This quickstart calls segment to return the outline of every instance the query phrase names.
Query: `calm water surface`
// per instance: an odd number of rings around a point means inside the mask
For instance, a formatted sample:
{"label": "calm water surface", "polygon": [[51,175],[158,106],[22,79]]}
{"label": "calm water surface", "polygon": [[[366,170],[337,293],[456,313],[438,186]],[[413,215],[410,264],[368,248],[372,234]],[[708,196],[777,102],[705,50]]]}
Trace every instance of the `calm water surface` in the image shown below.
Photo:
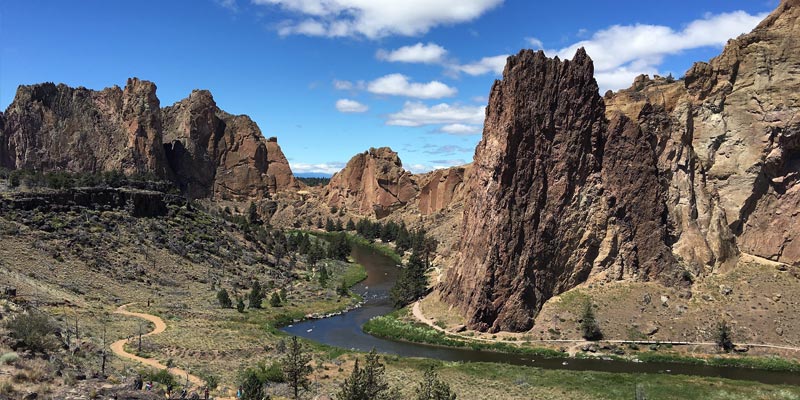
{"label": "calm water surface", "polygon": [[638,363],[614,361],[571,359],[547,359],[528,356],[434,346],[396,341],[374,337],[363,332],[362,327],[366,321],[374,317],[386,314],[392,311],[389,292],[397,278],[399,270],[391,259],[366,247],[354,246],[352,257],[366,268],[369,277],[352,289],[366,300],[364,306],[343,314],[323,319],[305,321],[283,328],[284,332],[333,346],[364,351],[374,348],[379,352],[409,357],[422,357],[450,361],[479,362],[492,362],[531,366],[548,369],[585,370],[624,373],[656,373],[694,375],[758,381],[763,383],[800,385],[800,374],[788,372],[776,372],[738,368],[666,363]]}

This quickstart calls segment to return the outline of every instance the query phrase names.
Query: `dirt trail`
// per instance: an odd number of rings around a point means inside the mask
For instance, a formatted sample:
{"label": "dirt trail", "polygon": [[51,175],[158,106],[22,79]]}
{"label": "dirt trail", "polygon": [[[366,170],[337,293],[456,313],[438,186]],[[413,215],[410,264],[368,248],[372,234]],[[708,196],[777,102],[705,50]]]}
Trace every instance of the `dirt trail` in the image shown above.
{"label": "dirt trail", "polygon": [[[153,359],[144,358],[128,352],[124,350],[124,346],[128,341],[128,339],[121,339],[111,344],[110,347],[113,353],[122,358],[132,360],[159,369],[167,369],[166,366]],[[162,319],[156,316],[148,314],[127,311],[126,307],[134,303],[130,303],[119,307],[115,312],[117,314],[136,317],[152,322],[155,326],[154,330],[144,335],[142,337],[155,335],[166,331],[166,324]],[[182,369],[173,367],[168,369],[169,372],[178,377],[178,381],[180,382],[187,378],[192,385],[198,388],[204,386],[205,382],[197,376],[193,375]]]}
{"label": "dirt trail", "polygon": [[[433,320],[427,318],[421,310],[419,299],[412,307],[412,315],[419,321],[427,325],[436,330],[450,335],[468,340],[490,342],[500,342],[508,344],[522,345],[520,341],[513,342],[507,341],[500,338],[484,338],[465,335],[449,331],[436,325]],[[629,344],[633,343],[640,344],[653,344],[692,345],[716,346],[716,343],[710,342],[659,341],[641,341],[619,340],[602,340],[602,342],[620,344]],[[800,351],[800,347],[784,346],[759,343],[735,343],[740,346],[768,348],[793,351]],[[554,339],[550,340],[525,340],[529,342],[548,343],[572,343],[577,344],[570,352],[570,354],[582,344],[593,343],[584,340],[562,339]]]}

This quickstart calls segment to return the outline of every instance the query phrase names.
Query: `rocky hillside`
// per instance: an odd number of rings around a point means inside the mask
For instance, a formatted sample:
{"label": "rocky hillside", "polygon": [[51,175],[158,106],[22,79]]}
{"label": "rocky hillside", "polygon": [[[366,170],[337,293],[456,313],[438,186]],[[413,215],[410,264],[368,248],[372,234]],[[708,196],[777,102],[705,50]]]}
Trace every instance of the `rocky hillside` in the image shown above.
{"label": "rocky hillside", "polygon": [[433,214],[445,209],[463,196],[465,167],[456,167],[434,171],[426,174],[414,175],[404,169],[397,153],[387,147],[371,148],[366,152],[355,155],[347,164],[344,169],[333,176],[325,188],[323,196],[327,205],[350,211],[362,215],[373,216],[380,219],[404,208],[423,215]]}
{"label": "rocky hillside", "polygon": [[492,331],[529,329],[542,305],[550,298],[590,279],[659,281],[670,286],[686,285],[734,262],[742,252],[800,266],[797,214],[800,210],[800,160],[798,102],[800,53],[796,39],[800,34],[800,0],[786,1],[751,33],[729,42],[721,56],[708,63],[696,63],[680,81],[638,79],[631,89],[599,98],[590,58],[580,49],[572,60],[547,59],[542,52],[525,51],[509,58],[501,81],[496,82],[491,91],[483,138],[477,149],[472,172],[467,179],[467,193],[459,254],[441,287],[444,298],[464,311],[472,328]]}
{"label": "rocky hillside", "polygon": [[154,83],[131,78],[123,90],[116,86],[99,91],[48,83],[19,87],[15,99],[0,119],[0,166],[11,169],[62,170],[73,172],[96,172],[118,170],[127,174],[148,173],[170,180],[193,196],[235,200],[262,199],[275,191],[298,186],[275,139],[265,140],[256,124],[247,117],[230,115],[219,109],[208,91],[195,91],[186,99],[162,110]]}

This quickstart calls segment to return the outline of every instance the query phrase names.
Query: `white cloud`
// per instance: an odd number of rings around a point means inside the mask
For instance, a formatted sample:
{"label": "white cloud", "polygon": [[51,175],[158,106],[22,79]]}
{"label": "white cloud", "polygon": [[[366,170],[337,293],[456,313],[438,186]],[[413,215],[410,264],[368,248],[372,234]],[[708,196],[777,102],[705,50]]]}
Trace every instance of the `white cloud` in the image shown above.
{"label": "white cloud", "polygon": [[401,47],[392,51],[380,50],[376,53],[376,57],[381,60],[392,62],[417,63],[425,63],[430,64],[441,63],[447,53],[446,49],[434,43],[424,44],[420,42],[413,45]]}
{"label": "white cloud", "polygon": [[347,99],[339,99],[335,105],[337,110],[344,113],[362,113],[368,111],[368,106],[353,100]]}
{"label": "white cloud", "polygon": [[383,95],[404,96],[425,99],[434,99],[453,96],[458,90],[438,81],[433,81],[426,83],[416,83],[410,82],[406,76],[401,74],[390,74],[377,79],[371,82],[367,86],[367,90],[372,93]]}
{"label": "white cloud", "polygon": [[543,42],[537,38],[533,37],[528,37],[524,39],[531,47],[532,49],[536,50],[543,49],[544,47]]}
{"label": "white cloud", "polygon": [[407,166],[403,167],[415,174],[424,173],[439,169],[443,169],[466,164],[468,163],[464,160],[460,159],[454,159],[452,160],[432,160],[424,163],[420,163],[414,164]]}
{"label": "white cloud", "polygon": [[322,173],[333,174],[340,171],[346,164],[342,162],[316,163],[318,164],[306,163],[297,163],[290,163],[290,167],[293,173],[320,172]]}
{"label": "white cloud", "polygon": [[402,1],[390,0],[252,0],[254,4],[280,7],[289,13],[296,14],[299,18],[287,20],[277,28],[280,35],[298,34],[312,36],[341,37],[363,37],[375,39],[393,35],[412,36],[424,34],[432,28],[440,25],[460,23],[474,20],[489,10],[501,4],[504,0],[406,0]]}
{"label": "white cloud", "polygon": [[220,6],[226,8],[231,11],[235,12],[238,11],[238,6],[236,2],[236,0],[215,0],[216,3]]}
{"label": "white cloud", "polygon": [[474,75],[472,76],[487,74],[487,73],[502,74],[508,55],[496,55],[498,56],[485,57],[478,61],[463,65],[458,65],[451,67],[459,72],[463,72],[469,75]]}
{"label": "white cloud", "polygon": [[743,10],[715,15],[708,14],[704,18],[690,22],[683,30],[677,31],[667,26],[638,24],[634,25],[615,25],[595,33],[589,39],[581,41],[556,51],[547,51],[555,54],[562,58],[571,58],[579,47],[584,47],[594,62],[597,79],[602,91],[627,87],[632,83],[634,77],[641,74],[657,74],[665,56],[679,53],[686,50],[712,46],[721,47],[730,39],[751,31],[767,14],[750,15]]}
{"label": "white cloud", "polygon": [[481,133],[483,127],[479,125],[470,125],[458,123],[454,123],[443,126],[439,129],[440,132],[449,134],[454,135],[471,135]]}
{"label": "white cloud", "polygon": [[334,79],[333,84],[334,88],[338,90],[351,90],[355,87],[354,86],[353,82],[345,80],[338,80]]}
{"label": "white cloud", "polygon": [[466,106],[452,105],[445,103],[438,104],[430,107],[420,102],[406,102],[402,110],[388,116],[387,125],[415,127],[427,125],[450,124],[463,124],[482,125],[484,121],[485,111],[485,106]]}

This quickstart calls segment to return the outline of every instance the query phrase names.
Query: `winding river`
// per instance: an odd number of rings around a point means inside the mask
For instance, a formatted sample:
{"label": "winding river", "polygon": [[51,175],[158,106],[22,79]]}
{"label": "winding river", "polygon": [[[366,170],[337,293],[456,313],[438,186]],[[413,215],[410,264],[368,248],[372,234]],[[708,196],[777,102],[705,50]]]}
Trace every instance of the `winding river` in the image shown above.
{"label": "winding river", "polygon": [[368,247],[354,246],[352,254],[353,258],[367,269],[368,278],[352,288],[366,300],[363,306],[349,312],[323,319],[309,320],[282,328],[286,333],[310,339],[328,345],[369,352],[374,347],[378,352],[410,357],[422,357],[450,361],[479,362],[493,362],[532,366],[540,368],[582,371],[586,370],[619,373],[662,373],[718,377],[740,380],[750,380],[770,384],[783,384],[800,385],[800,374],[789,372],[779,372],[741,368],[654,362],[642,363],[611,361],[596,359],[547,359],[521,355],[436,346],[381,339],[362,332],[363,324],[373,317],[389,313],[392,309],[389,292],[397,278],[398,269],[392,260]]}

